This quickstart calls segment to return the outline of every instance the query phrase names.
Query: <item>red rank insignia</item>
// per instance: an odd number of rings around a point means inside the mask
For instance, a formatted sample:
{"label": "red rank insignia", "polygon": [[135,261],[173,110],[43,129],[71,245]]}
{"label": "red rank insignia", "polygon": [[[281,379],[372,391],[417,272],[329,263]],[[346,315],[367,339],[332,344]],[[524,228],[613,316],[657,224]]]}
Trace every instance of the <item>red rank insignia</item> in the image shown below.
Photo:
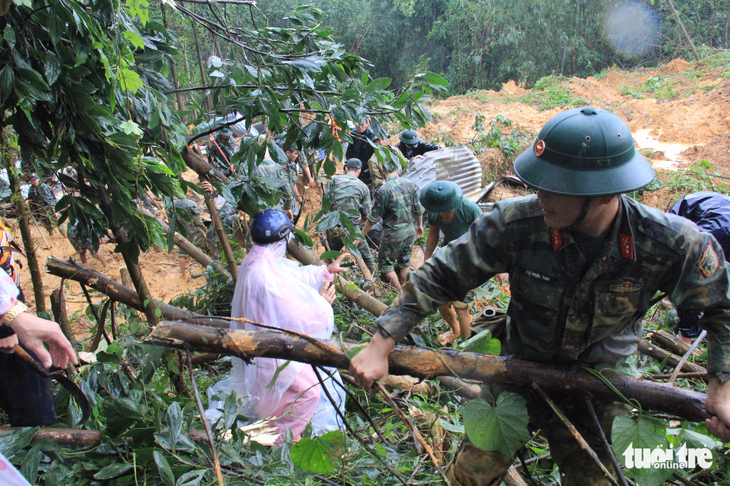
{"label": "red rank insignia", "polygon": [[622,258],[630,260],[634,260],[634,246],[633,239],[631,235],[623,234],[619,234],[619,238],[620,250]]}
{"label": "red rank insignia", "polygon": [[556,254],[562,246],[562,237],[561,233],[559,229],[552,228],[550,231],[553,250]]}
{"label": "red rank insignia", "polygon": [[544,153],[546,146],[545,142],[544,140],[540,140],[535,144],[534,151],[536,156],[539,157]]}

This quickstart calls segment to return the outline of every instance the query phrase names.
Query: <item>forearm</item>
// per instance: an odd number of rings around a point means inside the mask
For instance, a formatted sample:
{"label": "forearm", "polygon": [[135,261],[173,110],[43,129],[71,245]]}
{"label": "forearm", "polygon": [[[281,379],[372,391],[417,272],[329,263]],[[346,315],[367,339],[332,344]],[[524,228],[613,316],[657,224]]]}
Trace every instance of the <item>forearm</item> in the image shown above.
{"label": "forearm", "polygon": [[437,246],[439,239],[440,234],[440,230],[438,227],[431,225],[429,231],[426,243],[425,255],[424,260],[430,259],[434,252]]}
{"label": "forearm", "polygon": [[361,231],[362,235],[365,236],[370,230],[373,226],[373,225],[368,219],[365,224]]}

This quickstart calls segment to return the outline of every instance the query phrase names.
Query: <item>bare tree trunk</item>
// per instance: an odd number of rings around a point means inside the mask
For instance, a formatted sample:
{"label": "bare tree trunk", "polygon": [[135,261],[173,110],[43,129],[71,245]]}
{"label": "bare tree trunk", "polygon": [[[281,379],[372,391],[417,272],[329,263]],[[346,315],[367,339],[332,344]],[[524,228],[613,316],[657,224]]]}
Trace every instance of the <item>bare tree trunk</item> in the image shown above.
{"label": "bare tree trunk", "polygon": [[[201,85],[206,86],[206,72],[201,54],[199,42],[198,38],[197,27],[195,22],[191,22],[192,26],[194,39],[196,50],[199,66],[201,77]],[[207,96],[206,94],[206,99],[209,113],[213,111],[213,105],[212,98],[209,92]]]}
{"label": "bare tree trunk", "polygon": [[[171,79],[175,93],[178,112],[184,110],[184,104],[181,92],[177,91],[179,89],[179,85],[178,78],[176,72],[176,66],[174,60],[171,60],[169,66]],[[161,6],[161,10],[163,21],[164,29],[168,29],[167,17],[166,12],[166,7],[164,3],[159,6]]]}
{"label": "bare tree trunk", "polygon": [[[395,346],[389,357],[389,373],[428,378],[450,376],[490,383],[505,383],[530,388],[536,382],[543,390],[579,398],[590,396],[600,400],[619,400],[612,386],[627,398],[638,400],[644,409],[660,411],[695,421],[702,421],[710,416],[704,409],[705,394],[653,382],[634,379],[626,375],[604,373],[611,387],[589,372],[574,366],[562,366],[521,360],[513,357],[503,357],[452,350],[429,350],[411,347]],[[349,353],[361,344],[343,344],[338,340],[317,340],[308,336],[300,337],[287,332],[265,331],[229,331],[181,323],[161,323],[146,339],[147,343],[180,348],[187,346],[196,351],[218,353],[248,359],[258,357],[277,358],[343,369],[349,369]]]}
{"label": "bare tree trunk", "polygon": [[[54,257],[49,257],[46,264],[49,274],[78,282],[90,287],[129,307],[140,311],[144,310],[137,292],[133,289],[123,285],[112,279],[92,269],[83,266],[75,262],[60,260]],[[159,301],[155,305],[160,309],[163,318],[170,320],[181,320],[202,325],[224,328],[228,328],[230,324],[229,320],[218,319],[175,307]]]}
{"label": "bare tree trunk", "polygon": [[700,58],[693,42],[681,19],[679,14],[674,5],[673,0],[667,0],[668,3],[672,11],[675,18],[690,46],[696,60],[696,61],[700,61]]}
{"label": "bare tree trunk", "polygon": [[[157,313],[157,306],[145,281],[136,258],[125,250],[122,255],[131,279],[139,295],[148,324],[152,327],[156,326],[160,322]],[[101,209],[109,222],[117,244],[123,244],[129,242],[126,232],[121,228],[111,223],[114,219],[112,214],[110,198],[108,194],[104,188],[99,188],[98,192]]]}
{"label": "bare tree trunk", "polygon": [[220,242],[227,261],[228,268],[230,275],[234,282],[237,280],[238,268],[235,259],[232,248],[229,241],[222,224],[218,210],[215,205],[215,201],[206,193],[205,202],[207,207],[218,238]]}
{"label": "bare tree trunk", "polygon": [[20,182],[16,173],[16,169],[11,159],[11,154],[5,129],[2,130],[2,149],[3,165],[7,170],[12,192],[12,198],[19,216],[19,224],[26,258],[31,276],[36,308],[37,312],[46,312],[45,299],[41,274],[38,263],[30,227],[30,221],[31,213],[25,201],[23,200],[20,188]]}
{"label": "bare tree trunk", "polygon": [[79,351],[80,349],[74,333],[70,325],[68,318],[67,310],[65,306],[65,296],[63,290],[63,286],[61,286],[54,290],[51,295],[51,306],[54,319],[60,326],[62,331],[71,344],[75,351]]}

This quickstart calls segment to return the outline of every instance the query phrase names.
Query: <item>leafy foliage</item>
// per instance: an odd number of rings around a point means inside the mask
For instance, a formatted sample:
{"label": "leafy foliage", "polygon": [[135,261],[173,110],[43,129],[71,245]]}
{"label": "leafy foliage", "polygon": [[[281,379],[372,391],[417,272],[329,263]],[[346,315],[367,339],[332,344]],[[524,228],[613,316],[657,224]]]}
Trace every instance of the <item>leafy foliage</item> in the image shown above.
{"label": "leafy foliage", "polygon": [[508,392],[502,392],[497,398],[496,403],[492,404],[482,399],[474,399],[467,403],[464,410],[464,424],[465,432],[471,442],[476,446],[484,450],[498,450],[509,457],[513,457],[517,451],[529,440],[530,435],[527,429],[528,417],[525,399],[516,393]]}

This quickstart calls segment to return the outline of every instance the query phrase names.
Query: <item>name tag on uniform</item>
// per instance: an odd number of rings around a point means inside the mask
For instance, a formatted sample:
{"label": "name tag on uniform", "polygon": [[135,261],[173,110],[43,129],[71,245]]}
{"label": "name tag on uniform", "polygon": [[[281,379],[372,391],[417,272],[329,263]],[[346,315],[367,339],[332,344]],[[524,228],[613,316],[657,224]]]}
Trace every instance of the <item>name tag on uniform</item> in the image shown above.
{"label": "name tag on uniform", "polygon": [[552,281],[552,278],[546,275],[533,271],[529,270],[525,270],[525,274],[529,277],[537,279],[545,282],[549,282]]}

